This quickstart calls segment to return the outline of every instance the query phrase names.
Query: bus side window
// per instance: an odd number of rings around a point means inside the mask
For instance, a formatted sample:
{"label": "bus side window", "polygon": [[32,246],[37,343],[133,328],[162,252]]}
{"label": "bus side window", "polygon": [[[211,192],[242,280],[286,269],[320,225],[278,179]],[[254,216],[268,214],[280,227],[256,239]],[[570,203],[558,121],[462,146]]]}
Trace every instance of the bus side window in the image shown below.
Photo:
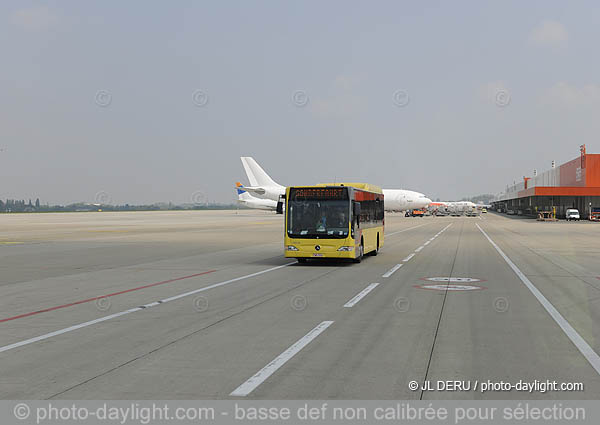
{"label": "bus side window", "polygon": [[384,205],[382,200],[378,198],[377,200],[376,198],[376,215],[375,219],[379,221],[383,220],[384,216]]}
{"label": "bus side window", "polygon": [[360,220],[361,210],[361,206],[360,202],[356,201],[354,201],[353,204],[353,214],[356,221],[357,227],[360,228]]}

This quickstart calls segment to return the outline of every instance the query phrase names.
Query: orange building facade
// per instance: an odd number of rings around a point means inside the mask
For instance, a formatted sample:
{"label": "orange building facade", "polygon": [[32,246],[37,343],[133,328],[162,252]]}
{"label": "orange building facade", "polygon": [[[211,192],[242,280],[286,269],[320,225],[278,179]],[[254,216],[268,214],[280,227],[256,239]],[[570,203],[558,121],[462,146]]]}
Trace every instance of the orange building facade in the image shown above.
{"label": "orange building facade", "polygon": [[592,208],[600,207],[600,154],[587,154],[584,144],[580,148],[580,156],[576,158],[541,174],[530,177],[523,177],[523,182],[506,187],[506,191],[492,204],[499,210],[510,211],[520,215],[534,215],[541,211],[555,211],[558,217],[564,216],[566,209],[577,208],[583,218],[587,218]]}

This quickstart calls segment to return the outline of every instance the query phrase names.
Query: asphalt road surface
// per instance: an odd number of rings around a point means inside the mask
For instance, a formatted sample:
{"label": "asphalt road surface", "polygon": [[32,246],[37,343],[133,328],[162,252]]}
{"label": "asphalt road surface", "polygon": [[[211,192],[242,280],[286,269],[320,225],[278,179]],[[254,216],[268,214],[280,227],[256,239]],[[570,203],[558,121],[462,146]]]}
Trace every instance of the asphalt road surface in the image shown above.
{"label": "asphalt road surface", "polygon": [[[600,223],[547,223],[490,213],[480,217],[406,218],[399,214],[386,215],[386,240],[380,254],[359,264],[316,261],[301,265],[282,256],[282,216],[246,210],[241,211],[21,214],[0,216],[0,399],[220,399],[225,398],[310,399],[600,399]],[[538,386],[529,392],[505,387],[519,383]],[[558,389],[546,392],[538,385],[556,381]]]}

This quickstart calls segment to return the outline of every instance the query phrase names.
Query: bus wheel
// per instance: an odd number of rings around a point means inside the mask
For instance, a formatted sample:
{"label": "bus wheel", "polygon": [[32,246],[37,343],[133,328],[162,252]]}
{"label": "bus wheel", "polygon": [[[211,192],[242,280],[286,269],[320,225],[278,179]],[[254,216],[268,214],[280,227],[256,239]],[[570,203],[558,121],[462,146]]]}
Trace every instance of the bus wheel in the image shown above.
{"label": "bus wheel", "polygon": [[354,261],[356,263],[360,263],[362,260],[364,253],[364,245],[362,240],[361,239],[361,244],[359,250],[360,248],[359,255],[356,259],[355,257]]}
{"label": "bus wheel", "polygon": [[372,256],[376,256],[378,255],[379,247],[379,233],[377,236],[377,242],[376,249],[373,251],[371,253]]}
{"label": "bus wheel", "polygon": [[305,258],[297,258],[298,263],[306,263],[307,261],[307,259]]}

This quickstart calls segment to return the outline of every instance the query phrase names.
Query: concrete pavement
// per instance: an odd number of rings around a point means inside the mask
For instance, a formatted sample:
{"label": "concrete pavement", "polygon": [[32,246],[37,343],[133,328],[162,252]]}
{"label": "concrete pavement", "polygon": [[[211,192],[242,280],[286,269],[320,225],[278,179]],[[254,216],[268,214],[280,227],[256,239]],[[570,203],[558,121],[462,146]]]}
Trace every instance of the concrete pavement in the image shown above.
{"label": "concrete pavement", "polygon": [[[593,355],[599,352],[600,295],[599,226],[591,223],[544,223],[490,214],[477,218],[406,218],[401,215],[386,215],[386,242],[378,257],[367,257],[361,264],[316,262],[301,265],[282,258],[282,216],[245,210],[234,211],[12,215],[0,216],[0,396],[5,399],[46,398],[83,399],[199,399],[221,398],[448,399],[599,399],[600,377]],[[584,384],[583,391],[480,391],[483,383],[547,382]],[[483,231],[584,342],[579,345],[510,266]],[[423,383],[456,380],[472,386],[462,391],[423,391]],[[420,385],[416,391],[408,387],[412,380]]]}

